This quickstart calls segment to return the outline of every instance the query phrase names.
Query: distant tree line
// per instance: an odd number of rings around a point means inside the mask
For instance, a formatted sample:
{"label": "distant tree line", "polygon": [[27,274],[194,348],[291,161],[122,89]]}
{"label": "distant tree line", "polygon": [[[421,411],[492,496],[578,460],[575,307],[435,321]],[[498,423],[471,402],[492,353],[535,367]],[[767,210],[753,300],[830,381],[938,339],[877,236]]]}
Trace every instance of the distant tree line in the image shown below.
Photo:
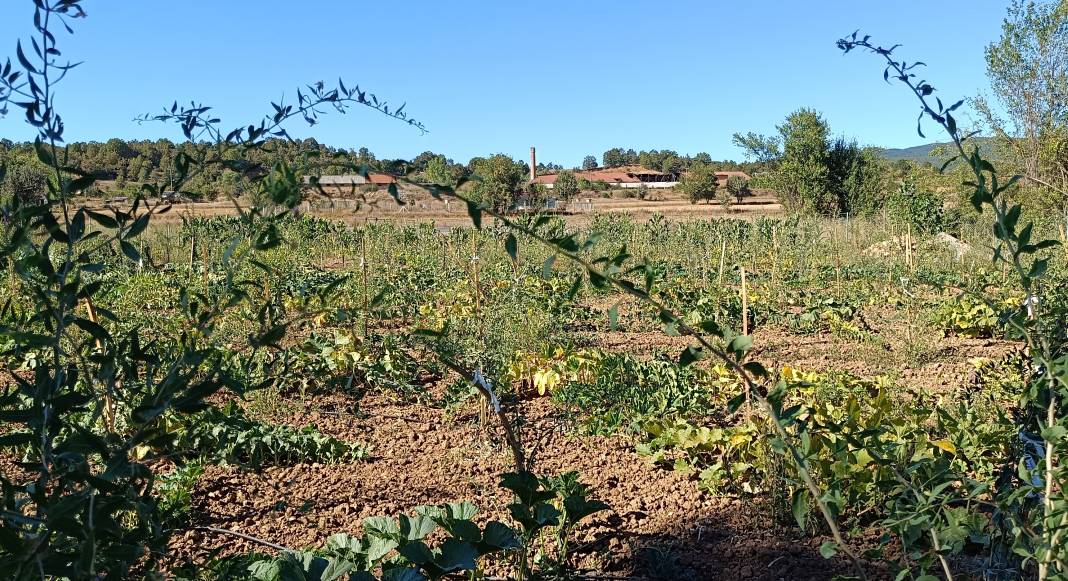
{"label": "distant tree line", "polygon": [[[715,171],[743,171],[751,173],[763,170],[765,165],[762,161],[744,162],[740,163],[731,160],[715,161],[710,154],[703,152],[692,155],[681,155],[676,151],[668,149],[662,150],[645,150],[639,151],[617,147],[607,150],[602,154],[600,167],[607,168],[614,168],[632,166],[638,166],[648,170],[669,173],[680,173],[690,171],[696,165],[706,166]],[[587,155],[586,161],[592,160],[596,168],[596,158]]]}
{"label": "distant tree line", "polygon": [[[211,200],[232,196],[239,197],[247,191],[251,179],[268,171],[278,162],[285,163],[299,175],[331,175],[351,173],[354,164],[370,171],[406,176],[414,181],[455,187],[463,184],[464,189],[489,205],[499,207],[514,203],[519,195],[544,197],[547,193],[535,191],[526,181],[530,169],[527,163],[502,154],[473,158],[465,164],[428,150],[409,160],[379,158],[367,148],[349,149],[330,147],[312,139],[290,141],[275,138],[253,154],[243,172],[237,172],[219,165],[208,166],[185,184],[181,193],[197,200]],[[106,191],[85,192],[89,195],[130,195],[146,183],[167,183],[179,153],[193,154],[193,144],[168,140],[125,140],[114,138],[104,142],[73,142],[67,148],[70,166],[85,171],[93,171],[105,184]],[[7,178],[0,185],[0,195],[17,195],[26,199],[40,198],[48,188],[49,172],[36,158],[32,144],[0,140],[0,162],[8,166]],[[683,157],[670,150],[633,151],[616,148],[604,153],[605,166],[638,165],[656,171],[685,172],[697,166],[715,171],[731,169],[750,169],[760,164],[739,164],[730,161],[716,162],[706,153]],[[566,200],[582,189],[594,189],[597,185],[565,171],[562,190],[553,194]],[[562,165],[541,162],[535,170],[539,174],[564,172]],[[593,155],[584,158],[581,168],[589,170],[600,167]]]}
{"label": "distant tree line", "polygon": [[[427,150],[411,160],[379,159],[366,147],[351,150],[326,146],[313,139],[295,140],[272,139],[260,150],[254,151],[245,170],[240,173],[217,165],[206,167],[183,186],[183,193],[195,199],[210,200],[227,196],[240,196],[247,190],[250,179],[270,170],[276,163],[283,162],[300,175],[332,175],[353,173],[352,166],[364,167],[368,171],[410,176],[413,180],[454,186],[475,176],[477,167],[504,166],[498,155],[487,158],[476,157],[466,164],[458,163],[442,155]],[[73,142],[67,148],[69,165],[82,171],[92,171],[102,181],[113,181],[109,194],[133,193],[144,183],[166,183],[179,153],[193,154],[193,145],[187,142],[173,142],[167,139],[128,141],[115,138],[104,142]],[[0,139],[0,162],[8,167],[7,177],[0,185],[0,195],[18,195],[28,199],[45,194],[49,178],[48,169],[37,160],[32,143],[18,143]],[[507,158],[512,165],[507,172],[521,179],[530,172],[527,164]],[[560,166],[552,164],[539,164],[538,169],[544,172],[558,170]],[[484,165],[487,159],[492,160],[490,166]]]}

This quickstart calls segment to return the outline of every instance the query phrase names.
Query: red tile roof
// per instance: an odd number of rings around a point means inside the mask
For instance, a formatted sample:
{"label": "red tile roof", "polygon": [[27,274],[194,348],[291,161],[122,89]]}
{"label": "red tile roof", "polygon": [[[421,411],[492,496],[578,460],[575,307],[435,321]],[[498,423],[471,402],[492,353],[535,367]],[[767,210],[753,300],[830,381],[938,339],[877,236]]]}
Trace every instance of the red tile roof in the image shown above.
{"label": "red tile roof", "polygon": [[[608,183],[638,183],[642,180],[627,172],[618,170],[595,170],[591,171],[574,171],[576,178],[592,182],[602,181]],[[554,184],[558,174],[548,174],[538,176],[534,179],[534,183],[539,184]]]}
{"label": "red tile roof", "polygon": [[374,184],[389,184],[396,183],[397,181],[396,177],[392,175],[388,174],[376,173],[369,173],[367,177],[369,183]]}
{"label": "red tile roof", "polygon": [[747,173],[740,171],[721,171],[715,173],[717,179],[728,179],[731,177],[740,177],[748,181],[752,178]]}

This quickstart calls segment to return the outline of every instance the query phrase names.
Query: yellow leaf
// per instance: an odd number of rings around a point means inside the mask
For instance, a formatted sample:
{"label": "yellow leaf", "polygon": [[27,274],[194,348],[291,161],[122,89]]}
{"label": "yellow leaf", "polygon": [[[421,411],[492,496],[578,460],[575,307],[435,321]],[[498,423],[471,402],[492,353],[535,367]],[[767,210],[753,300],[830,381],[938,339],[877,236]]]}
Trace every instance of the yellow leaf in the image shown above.
{"label": "yellow leaf", "polygon": [[782,379],[789,381],[794,379],[795,373],[792,367],[788,366],[783,366],[781,373]]}
{"label": "yellow leaf", "polygon": [[948,440],[943,439],[932,442],[933,445],[953,455],[956,455],[956,448],[954,444]]}

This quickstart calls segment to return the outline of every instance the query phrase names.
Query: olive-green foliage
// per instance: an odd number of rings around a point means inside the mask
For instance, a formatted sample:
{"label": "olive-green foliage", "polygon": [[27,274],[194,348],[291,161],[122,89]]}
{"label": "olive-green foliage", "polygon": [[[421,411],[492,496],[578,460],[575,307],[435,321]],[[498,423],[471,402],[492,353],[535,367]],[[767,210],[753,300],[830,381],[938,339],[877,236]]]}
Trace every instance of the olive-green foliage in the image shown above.
{"label": "olive-green foliage", "polygon": [[686,415],[704,410],[707,405],[707,394],[696,382],[692,370],[679,366],[677,362],[661,360],[645,360],[623,353],[608,353],[598,363],[596,372],[585,381],[568,384],[554,394],[554,400],[582,415],[590,431],[603,432],[625,427],[644,418],[669,416],[678,414]]}
{"label": "olive-green foliage", "polygon": [[[223,560],[210,564],[206,569],[217,577],[243,574],[256,581],[287,581],[294,580],[331,581],[342,579],[441,579],[464,573],[477,577],[483,574],[486,561],[493,556],[511,558],[516,577],[568,575],[569,541],[577,525],[591,515],[607,509],[607,505],[589,497],[589,489],[579,482],[576,473],[571,472],[552,477],[540,478],[528,472],[503,474],[501,486],[514,494],[514,501],[507,507],[516,528],[494,519],[481,526],[473,521],[478,508],[467,502],[415,507],[413,513],[390,517],[372,517],[364,519],[361,526],[363,534],[358,537],[343,533],[332,535],[321,548],[313,551],[285,551],[275,556],[253,555],[244,558]],[[186,567],[176,571],[176,579],[200,579],[205,572]],[[546,546],[555,548],[552,554],[539,554],[539,549]]]}
{"label": "olive-green foliage", "polygon": [[710,165],[699,164],[694,166],[680,179],[678,187],[686,196],[689,201],[694,204],[701,200],[709,202],[715,198],[718,184],[715,172]]}
{"label": "olive-green foliage", "polygon": [[423,171],[426,180],[430,183],[445,186],[456,186],[457,176],[450,168],[446,158],[442,155],[435,155],[428,160]]}
{"label": "olive-green foliage", "polygon": [[165,522],[172,526],[182,526],[188,519],[188,514],[192,506],[192,493],[198,478],[202,475],[205,466],[197,460],[174,468],[169,472],[160,476],[155,483],[155,490],[159,499],[159,509]]}
{"label": "olive-green foliage", "polygon": [[918,190],[915,184],[910,181],[903,181],[899,187],[889,198],[887,202],[887,210],[890,217],[897,222],[903,225],[909,225],[917,234],[928,234],[944,230],[947,224],[943,198],[936,193]]}
{"label": "olive-green foliage", "polygon": [[515,200],[515,196],[520,190],[520,184],[526,175],[525,166],[504,154],[497,154],[487,158],[472,160],[471,167],[476,182],[474,193],[477,200],[486,206],[499,210],[507,209]]}
{"label": "olive-green foliage", "polygon": [[[1064,355],[1064,331],[1050,324],[1057,319],[1058,308],[1047,309],[1034,297],[1049,284],[1050,267],[1058,253],[1049,251],[1061,245],[1058,240],[1041,237],[1035,224],[1022,222],[1023,206],[1007,200],[1016,179],[1003,180],[1003,175],[969,140],[957,123],[955,111],[964,104],[964,99],[950,105],[931,97],[936,88],[909,72],[921,65],[898,60],[892,49],[885,49],[856,34],[837,41],[844,53],[857,49],[876,54],[890,77],[900,81],[920,102],[924,119],[939,125],[952,140],[953,152],[973,174],[965,184],[970,188],[969,201],[976,210],[992,213],[995,265],[1008,271],[1027,300],[1013,307],[1007,321],[1014,335],[1026,343],[1032,363],[1027,380],[1028,388],[1010,395],[1002,406],[1013,415],[998,422],[973,422],[968,405],[960,402],[956,416],[943,407],[937,410],[940,425],[947,426],[952,436],[933,442],[945,454],[911,464],[907,471],[895,470],[889,516],[883,523],[917,559],[901,575],[939,569],[950,577],[958,563],[945,557],[963,552],[966,540],[981,538],[990,563],[996,569],[1013,571],[1043,580],[1064,577],[1067,554],[1062,523],[1068,522],[1068,503],[1056,482],[1064,480],[1063,456],[1068,452],[1063,398],[1068,390],[1068,359]],[[895,450],[881,449],[879,443],[862,440],[854,445],[876,451],[873,461],[884,466]],[[989,437],[990,447],[985,453],[961,452],[961,444],[984,443]],[[978,458],[983,464],[1005,467],[998,474],[974,469]],[[1015,467],[1014,477],[996,477]]]}
{"label": "olive-green foliage", "polygon": [[828,213],[840,215],[863,215],[870,214],[883,207],[887,192],[884,164],[872,148],[861,148],[856,142],[839,138],[834,141],[829,150],[827,158],[828,168],[828,188],[836,195],[835,206]]}
{"label": "olive-green foliage", "polygon": [[0,199],[16,198],[23,203],[32,204],[39,203],[47,196],[49,183],[51,178],[49,168],[34,156],[5,151],[0,151],[0,166],[6,166],[6,173],[0,180]]}
{"label": "olive-green foliage", "polygon": [[852,214],[868,214],[882,207],[885,196],[885,163],[880,160],[874,150],[860,147],[855,141],[848,141],[843,138],[831,140],[829,125],[820,113],[808,108],[801,108],[789,115],[778,128],[779,136],[768,137],[750,133],[746,135],[734,134],[735,143],[747,150],[747,154],[767,163],[773,169],[765,176],[757,176],[760,187],[769,186],[775,190],[782,204],[791,211],[834,216]]}
{"label": "olive-green foliage", "polygon": [[298,429],[287,425],[268,425],[248,419],[233,403],[221,408],[213,407],[191,417],[178,429],[174,448],[194,458],[218,464],[240,464],[259,466],[270,463],[322,462],[329,463],[362,460],[368,455],[368,448],[362,444],[347,442],[322,434],[313,425]]}
{"label": "olive-green foliage", "polygon": [[830,172],[829,165],[830,131],[827,122],[815,110],[803,108],[790,114],[778,129],[781,136],[782,150],[775,176],[775,187],[781,203],[787,208],[796,211],[816,213],[832,213],[835,209],[836,201],[829,190]]}
{"label": "olive-green foliage", "polygon": [[985,48],[987,75],[996,105],[981,97],[976,103],[981,119],[994,135],[994,142],[1010,170],[1042,182],[1024,181],[1014,196],[1036,210],[1054,210],[1062,214],[1066,205],[1065,193],[1068,189],[1068,92],[1068,4],[1060,0],[1015,0],[1009,7],[1001,28],[1001,36]]}
{"label": "olive-green foliage", "polygon": [[738,203],[740,203],[744,197],[751,195],[751,191],[747,180],[740,176],[734,175],[729,177],[725,185],[725,189],[729,194],[737,199]]}
{"label": "olive-green foliage", "polygon": [[553,185],[553,192],[555,196],[565,200],[570,200],[579,193],[579,185],[574,173],[570,171],[562,171],[557,174],[556,179]]}
{"label": "olive-green foliage", "polygon": [[[0,356],[6,366],[24,366],[25,373],[0,392],[0,412],[4,419],[3,454],[24,456],[32,470],[28,476],[0,473],[0,570],[9,579],[87,579],[156,576],[168,554],[170,504],[182,505],[184,493],[163,500],[153,485],[155,470],[176,453],[171,428],[183,424],[187,434],[198,432],[197,413],[212,414],[207,398],[225,390],[238,394],[272,385],[280,369],[270,363],[260,366],[257,384],[250,384],[246,366],[265,351],[277,350],[293,322],[281,308],[284,299],[259,290],[249,272],[270,270],[256,255],[281,246],[278,222],[300,197],[300,182],[294,170],[279,161],[269,174],[248,172],[248,184],[283,213],[241,209],[237,221],[244,227],[215,248],[215,269],[200,269],[202,257],[194,255],[182,274],[138,277],[132,272],[158,269],[143,241],[153,217],[163,210],[139,196],[105,212],[75,205],[75,196],[94,185],[99,172],[70,166],[62,117],[54,107],[57,87],[69,68],[60,63],[60,30],[84,15],[80,0],[51,0],[33,3],[34,50],[27,55],[20,41],[13,64],[6,60],[0,82],[0,111],[6,112],[12,95],[37,134],[31,152],[49,171],[49,194],[32,205],[17,196],[3,197],[0,264],[7,275],[4,306],[0,308]],[[303,87],[294,104],[283,103],[257,122],[226,134],[205,107],[176,105],[149,120],[177,122],[190,142],[186,152],[177,152],[165,181],[145,188],[154,197],[165,191],[179,191],[200,168],[253,169],[241,160],[264,146],[264,136],[283,133],[285,122],[298,114],[308,120],[321,109],[365,105],[421,128],[418,123],[339,83],[335,89],[319,84]],[[243,443],[254,444],[251,459],[276,454],[293,456],[353,454],[356,450],[314,433],[299,433],[218,418],[226,437],[209,433],[194,444],[244,457]],[[153,310],[167,309],[177,328],[154,328],[142,308],[109,291],[122,283],[157,285],[164,280],[173,292],[141,299]],[[244,319],[240,333],[219,337],[225,316]],[[100,303],[118,304],[119,314]]]}

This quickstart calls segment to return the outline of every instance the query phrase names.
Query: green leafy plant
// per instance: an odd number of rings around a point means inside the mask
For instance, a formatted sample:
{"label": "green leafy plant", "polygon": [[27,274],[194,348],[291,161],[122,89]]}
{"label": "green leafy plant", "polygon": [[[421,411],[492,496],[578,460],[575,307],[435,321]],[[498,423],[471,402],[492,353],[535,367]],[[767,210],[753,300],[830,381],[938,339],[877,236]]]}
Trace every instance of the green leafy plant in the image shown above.
{"label": "green leafy plant", "polygon": [[[283,550],[279,556],[255,561],[248,568],[251,578],[260,581],[284,581],[307,580],[318,581],[383,579],[399,581],[434,580],[467,570],[478,575],[480,560],[493,554],[516,550],[520,546],[515,533],[508,526],[493,520],[481,528],[471,520],[477,512],[476,506],[466,503],[454,503],[435,507],[425,506],[416,508],[414,514],[397,517],[371,517],[363,521],[363,536],[355,537],[342,533],[331,536],[322,548],[314,552]],[[429,539],[437,531],[444,535],[444,540],[432,548]]]}
{"label": "green leafy plant", "polygon": [[578,473],[570,472],[555,477],[541,478],[529,472],[522,471],[502,475],[501,486],[513,492],[515,496],[514,502],[508,505],[509,513],[519,526],[519,538],[522,546],[517,567],[517,578],[521,581],[531,577],[535,556],[536,541],[543,533],[551,532],[556,542],[556,554],[545,570],[564,574],[567,569],[568,543],[569,536],[580,521],[593,514],[608,509],[606,504],[588,497],[588,489],[578,481]]}
{"label": "green leafy plant", "polygon": [[[1011,447],[1006,462],[1017,467],[1016,476],[996,485],[988,480],[962,478],[936,461],[893,473],[900,487],[891,511],[900,526],[893,527],[909,552],[917,556],[917,565],[922,573],[932,563],[937,563],[947,578],[954,577],[948,556],[958,545],[947,546],[945,539],[958,539],[961,522],[972,519],[972,514],[958,510],[986,501],[1000,518],[991,522],[995,529],[990,538],[998,540],[1004,551],[991,547],[991,555],[1006,555],[1007,564],[1020,570],[1030,569],[1041,580],[1063,577],[1068,570],[1063,536],[1068,518],[1068,504],[1064,497],[1065,469],[1061,461],[1066,451],[1064,399],[1068,394],[1068,358],[1063,353],[1063,334],[1051,327],[1040,301],[1034,300],[1042,288],[1050,261],[1048,250],[1059,245],[1056,240],[1035,238],[1034,224],[1021,224],[1022,206],[1005,198],[1019,177],[1002,181],[994,165],[983,157],[978,146],[965,150],[968,137],[962,133],[954,114],[964,101],[947,105],[934,96],[935,88],[925,80],[918,80],[914,71],[924,63],[899,61],[893,57],[894,48],[878,47],[856,33],[837,42],[845,53],[859,48],[876,54],[885,61],[884,78],[900,81],[916,96],[921,108],[917,126],[926,117],[941,126],[952,140],[954,155],[942,168],[959,159],[972,173],[970,202],[977,211],[990,210],[993,220],[994,262],[1010,269],[1027,298],[1008,321],[1013,332],[1027,343],[1033,367],[1027,388],[1018,397],[1019,413],[1014,427],[1022,445]],[[882,465],[886,460],[877,456],[874,460]]]}
{"label": "green leafy plant", "polygon": [[27,292],[27,317],[4,316],[0,330],[6,349],[3,358],[34,352],[37,363],[27,375],[6,367],[8,378],[0,395],[0,417],[10,428],[0,442],[5,450],[26,451],[28,480],[0,475],[3,495],[0,513],[0,569],[11,579],[129,577],[135,568],[146,574],[156,571],[169,539],[154,486],[153,454],[138,457],[135,449],[164,450],[168,436],[161,418],[198,413],[209,407],[204,399],[226,388],[242,393],[247,388],[212,340],[222,313],[242,305],[254,314],[241,352],[250,357],[278,346],[289,325],[247,292],[249,281],[236,274],[257,254],[280,245],[277,220],[300,200],[301,185],[293,171],[281,163],[253,179],[254,187],[282,211],[241,210],[239,219],[249,227],[248,245],[239,251],[235,241],[223,255],[221,276],[210,293],[200,293],[189,284],[178,285],[179,305],[172,316],[182,321],[183,332],[161,345],[146,339],[138,328],[122,329],[113,313],[96,307],[120,256],[140,270],[154,265],[139,243],[152,219],[170,206],[145,201],[177,190],[206,166],[221,165],[240,171],[244,154],[262,147],[267,136],[287,137],[283,125],[295,116],[313,122],[325,107],[344,110],[351,105],[365,105],[422,127],[400,110],[391,110],[361,89],[313,85],[300,92],[296,103],[279,103],[261,122],[227,132],[205,105],[174,106],[151,119],[177,122],[193,146],[173,158],[173,170],[162,183],[146,184],[136,197],[108,212],[75,205],[74,195],[94,185],[97,174],[69,166],[64,148],[64,120],[55,106],[57,84],[78,65],[63,60],[56,31],[85,16],[81,0],[41,0],[34,3],[34,36],[29,44],[16,43],[16,64],[6,61],[0,74],[0,112],[6,113],[9,102],[19,108],[37,132],[33,153],[49,171],[47,197],[31,204],[16,195],[4,201],[0,264]]}
{"label": "green leafy plant", "polygon": [[917,234],[935,233],[945,229],[948,224],[944,209],[944,200],[934,192],[918,190],[916,184],[906,179],[900,185],[897,191],[892,194],[887,201],[887,207],[893,217],[903,225],[907,225]]}
{"label": "green leafy plant", "polygon": [[366,445],[344,441],[322,434],[313,425],[299,429],[286,425],[269,425],[249,420],[234,403],[221,408],[213,407],[188,418],[176,430],[175,448],[185,454],[216,463],[236,463],[258,466],[268,463],[322,462],[331,463],[364,460],[370,453]]}
{"label": "green leafy plant", "polygon": [[194,461],[176,467],[169,472],[160,476],[156,486],[156,491],[159,497],[159,509],[165,522],[175,526],[183,524],[188,520],[188,514],[192,506],[192,493],[198,478],[203,474],[204,466],[200,461]]}
{"label": "green leafy plant", "polygon": [[993,337],[1004,327],[1002,314],[993,308],[988,302],[968,296],[962,296],[957,299],[940,304],[933,314],[933,322],[947,334],[971,337]]}

